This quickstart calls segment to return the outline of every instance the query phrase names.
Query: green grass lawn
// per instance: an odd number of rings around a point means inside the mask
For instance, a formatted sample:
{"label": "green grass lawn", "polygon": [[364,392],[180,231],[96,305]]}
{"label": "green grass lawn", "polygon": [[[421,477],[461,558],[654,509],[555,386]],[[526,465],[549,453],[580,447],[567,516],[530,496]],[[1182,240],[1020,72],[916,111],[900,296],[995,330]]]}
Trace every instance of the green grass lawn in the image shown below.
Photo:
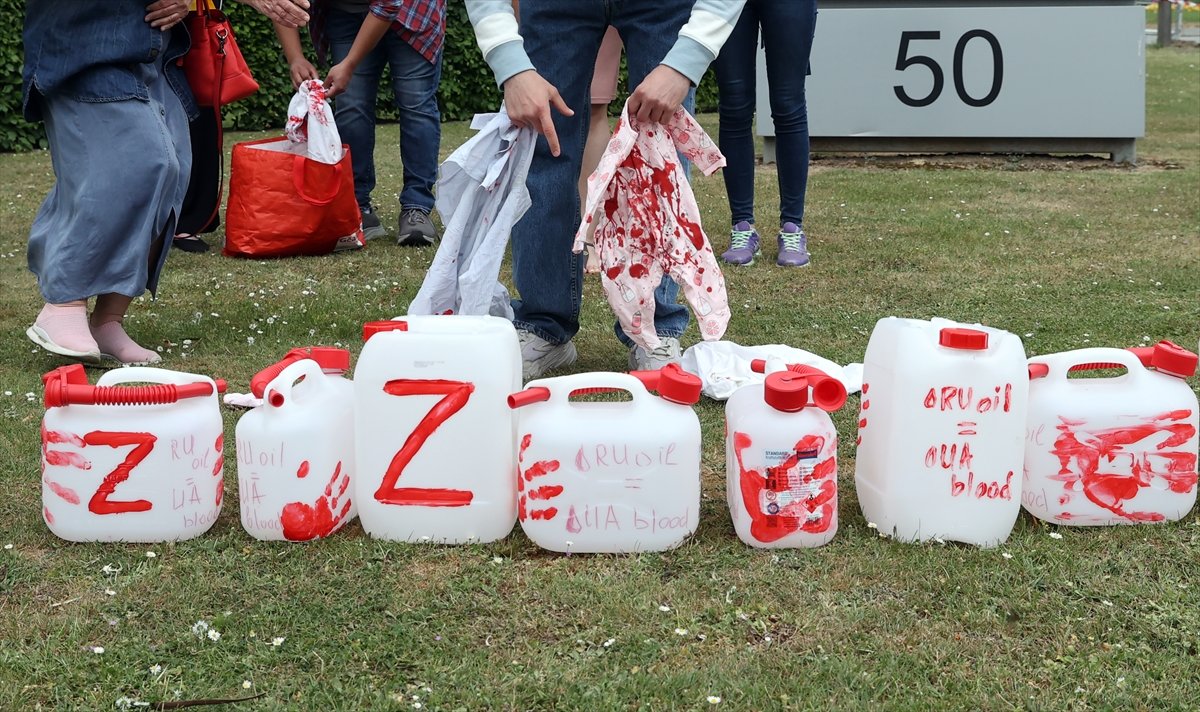
{"label": "green grass lawn", "polygon": [[[227,504],[212,531],[193,541],[160,545],[75,545],[56,540],[41,521],[39,471],[40,375],[63,363],[32,346],[22,334],[41,304],[23,256],[30,221],[53,178],[45,153],[0,156],[0,330],[0,486],[0,709],[112,709],[119,698],[146,701],[266,695],[243,709],[780,709],[1200,709],[1200,514],[1166,526],[1056,530],[1023,514],[1008,542],[994,551],[949,545],[903,545],[877,537],[860,514],[853,486],[855,397],[840,415],[841,531],[823,549],[765,552],[744,547],[733,534],[725,502],[721,403],[698,405],[705,435],[701,520],[697,536],[674,552],[628,556],[557,556],[539,550],[518,530],[497,544],[446,548],[383,543],[366,538],[356,523],[327,541],[304,545],[258,544],[240,529],[233,462],[226,470]],[[814,263],[803,271],[781,271],[768,259],[726,273],[734,315],[727,337],[742,344],[787,342],[841,362],[860,361],[875,320],[890,315],[978,321],[1021,334],[1029,354],[1170,339],[1195,349],[1200,321],[1200,48],[1148,49],[1147,136],[1139,144],[1140,167],[1113,167],[1096,158],[840,160],[821,157],[813,163],[806,221]],[[136,303],[128,322],[134,336],[164,349],[164,366],[222,377],[244,391],[250,375],[294,345],[340,343],[358,353],[361,322],[403,314],[434,252],[374,243],[360,253],[262,263],[180,253],[172,256],[158,300]],[[619,370],[626,362],[597,282],[587,284],[578,370]],[[380,128],[378,204],[391,223],[401,178],[394,125]],[[697,194],[714,242],[722,249],[728,214],[721,178],[696,178]],[[775,174],[770,166],[760,171],[758,213],[774,214]],[[469,136],[465,124],[450,124],[443,137],[448,150]],[[199,620],[221,633],[218,641],[192,632]],[[228,439],[240,412],[224,411]]]}

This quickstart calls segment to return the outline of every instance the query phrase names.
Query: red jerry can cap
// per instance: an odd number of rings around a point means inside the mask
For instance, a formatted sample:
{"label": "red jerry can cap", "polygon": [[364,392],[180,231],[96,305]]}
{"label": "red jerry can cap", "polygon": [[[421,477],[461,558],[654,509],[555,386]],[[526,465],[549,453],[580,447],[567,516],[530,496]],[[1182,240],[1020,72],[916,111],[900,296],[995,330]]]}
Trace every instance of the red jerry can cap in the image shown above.
{"label": "red jerry can cap", "polygon": [[944,347],[961,350],[986,350],[988,346],[988,333],[979,330],[955,327],[957,328],[942,328],[939,333],[939,344]]}
{"label": "red jerry can cap", "polygon": [[1156,344],[1153,348],[1150,365],[1157,370],[1164,373],[1182,378],[1187,378],[1195,375],[1200,356],[1170,341],[1163,340]]}
{"label": "red jerry can cap", "polygon": [[384,320],[386,321],[374,321],[365,323],[363,327],[363,342],[369,341],[370,337],[378,333],[390,331],[408,331],[408,322],[402,321]]}
{"label": "red jerry can cap", "polygon": [[685,370],[678,363],[670,363],[658,370],[633,371],[629,373],[643,382],[648,391],[656,391],[660,397],[666,400],[683,405],[693,405],[699,402],[702,389],[702,382],[699,377]]}
{"label": "red jerry can cap", "polygon": [[808,406],[808,399],[809,381],[808,377],[789,371],[779,371],[767,376],[764,383],[764,398],[767,404],[777,410],[785,412],[797,412]]}
{"label": "red jerry can cap", "polygon": [[702,382],[699,377],[683,369],[679,364],[671,363],[660,369],[660,376],[657,388],[658,394],[666,400],[685,405],[693,405],[699,402],[702,390]]}

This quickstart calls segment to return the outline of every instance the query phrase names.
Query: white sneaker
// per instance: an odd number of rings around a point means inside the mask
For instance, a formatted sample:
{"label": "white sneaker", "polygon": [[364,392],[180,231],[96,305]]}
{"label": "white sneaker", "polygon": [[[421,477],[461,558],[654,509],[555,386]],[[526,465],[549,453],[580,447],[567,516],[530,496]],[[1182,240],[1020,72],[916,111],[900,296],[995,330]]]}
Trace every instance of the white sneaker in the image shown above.
{"label": "white sneaker", "polygon": [[523,364],[523,379],[527,382],[538,378],[550,371],[574,363],[578,357],[575,345],[569,341],[563,344],[553,344],[530,332],[522,329],[518,329],[518,335]]}
{"label": "white sneaker", "polygon": [[673,337],[660,337],[660,346],[649,351],[638,345],[631,346],[629,353],[629,362],[631,370],[657,370],[670,363],[679,363],[681,355],[680,339]]}

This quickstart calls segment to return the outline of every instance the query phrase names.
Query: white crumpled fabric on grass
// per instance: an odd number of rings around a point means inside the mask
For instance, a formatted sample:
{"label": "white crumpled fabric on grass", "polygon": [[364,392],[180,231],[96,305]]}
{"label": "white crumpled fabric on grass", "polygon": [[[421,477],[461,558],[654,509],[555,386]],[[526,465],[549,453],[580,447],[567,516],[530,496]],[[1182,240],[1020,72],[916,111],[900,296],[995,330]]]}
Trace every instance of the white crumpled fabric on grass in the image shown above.
{"label": "white crumpled fabric on grass", "polygon": [[475,115],[471,125],[478,133],[452,153],[442,165],[437,188],[436,206],[445,227],[437,253],[417,294],[407,310],[409,315],[436,314],[486,315],[514,318],[508,292],[497,280],[511,230],[532,204],[526,181],[536,142],[536,133],[531,129],[514,127],[503,106],[498,113]]}
{"label": "white crumpled fabric on grass", "polygon": [[752,360],[763,359],[768,361],[768,372],[793,364],[803,364],[819,369],[842,382],[849,394],[861,390],[862,380],[861,364],[850,364],[844,367],[811,352],[780,344],[754,346],[742,346],[731,341],[699,342],[686,350],[681,359],[681,366],[702,379],[702,394],[717,400],[727,400],[739,387],[765,381],[766,374],[755,373],[751,368]]}
{"label": "white crumpled fabric on grass", "polygon": [[289,104],[286,134],[290,141],[297,144],[308,144],[304,155],[313,160],[327,164],[336,164],[343,158],[343,146],[322,82],[315,80],[308,80],[301,83]]}

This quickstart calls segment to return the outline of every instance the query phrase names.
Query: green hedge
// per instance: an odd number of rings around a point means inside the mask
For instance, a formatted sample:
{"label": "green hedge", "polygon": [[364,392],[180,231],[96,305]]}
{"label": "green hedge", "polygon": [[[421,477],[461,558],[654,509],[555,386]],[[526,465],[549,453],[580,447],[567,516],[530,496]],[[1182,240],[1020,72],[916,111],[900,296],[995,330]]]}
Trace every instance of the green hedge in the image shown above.
{"label": "green hedge", "polygon": [[[237,33],[238,44],[262,89],[254,95],[225,108],[223,113],[227,129],[260,130],[281,127],[292,92],[288,70],[269,21],[249,7],[230,2],[227,9]],[[439,99],[443,120],[465,120],[476,113],[494,111],[502,99],[490,71],[478,50],[463,2],[448,2],[449,14]],[[0,152],[19,151],[45,146],[41,125],[27,123],[21,115],[22,21],[25,0],[0,0],[0,15],[10,20],[0,25]],[[711,112],[716,107],[716,92],[711,79],[706,78],[698,92],[697,109]],[[378,114],[383,120],[395,119],[390,83],[385,79],[380,92]],[[623,93],[613,105],[618,111],[625,97]]]}

